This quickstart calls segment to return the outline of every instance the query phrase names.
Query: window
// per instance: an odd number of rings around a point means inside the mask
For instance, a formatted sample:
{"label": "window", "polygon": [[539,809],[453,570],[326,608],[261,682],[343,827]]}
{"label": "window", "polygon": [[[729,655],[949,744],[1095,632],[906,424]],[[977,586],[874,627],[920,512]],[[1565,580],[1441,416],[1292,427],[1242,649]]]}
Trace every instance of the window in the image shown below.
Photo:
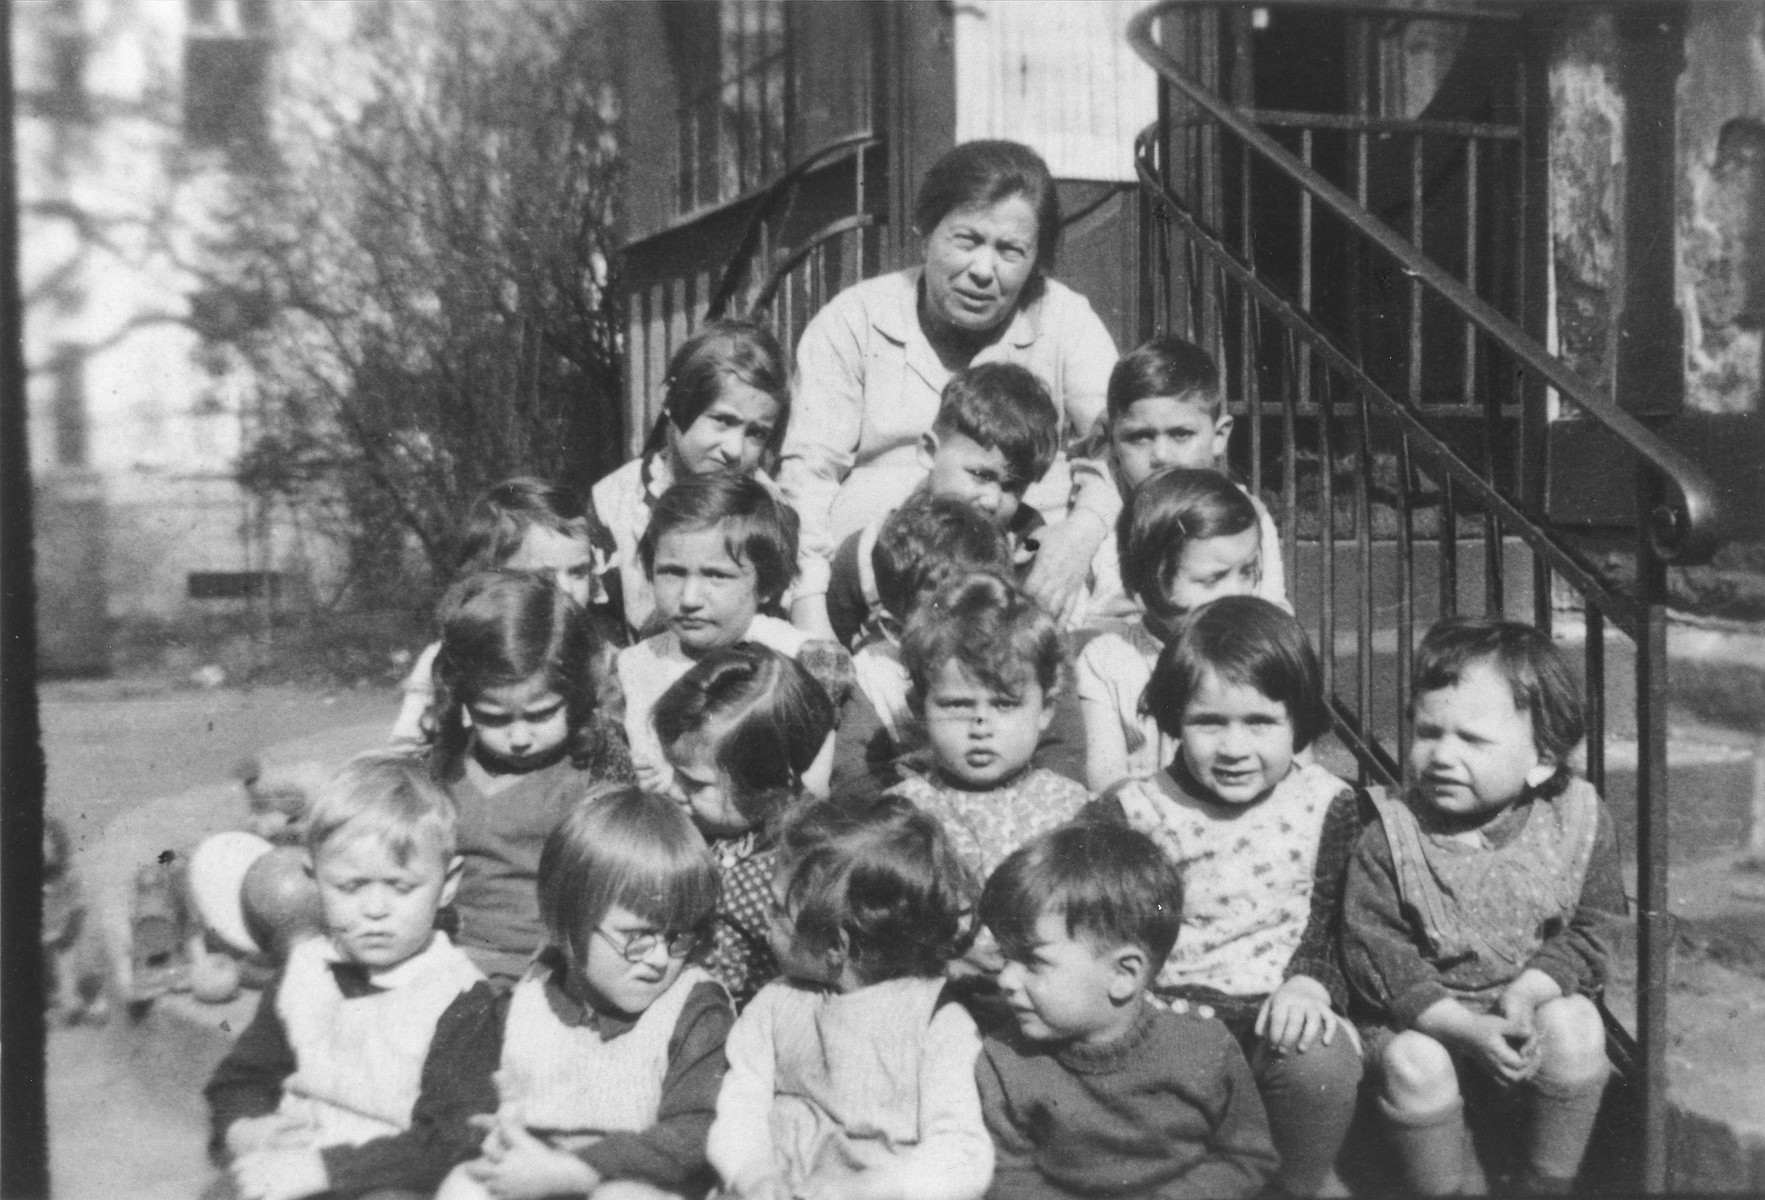
{"label": "window", "polygon": [[278,571],[236,571],[232,572],[192,572],[187,574],[187,594],[190,599],[203,600],[227,600],[265,597],[274,600],[280,596],[282,576]]}
{"label": "window", "polygon": [[267,142],[267,119],[270,13],[266,0],[187,0],[188,29],[184,57],[184,133],[193,145],[225,148],[244,153],[262,152]]}
{"label": "window", "polygon": [[701,86],[683,77],[684,102],[678,113],[678,178],[677,211],[683,213],[726,202],[749,191],[782,172],[789,160],[788,123],[793,85],[790,27],[784,0],[724,0],[717,6],[712,47],[716,68],[713,81]]}
{"label": "window", "polygon": [[88,418],[84,392],[83,358],[79,347],[63,344],[56,351],[50,365],[52,380],[52,405],[56,462],[63,467],[83,467],[89,464]]}

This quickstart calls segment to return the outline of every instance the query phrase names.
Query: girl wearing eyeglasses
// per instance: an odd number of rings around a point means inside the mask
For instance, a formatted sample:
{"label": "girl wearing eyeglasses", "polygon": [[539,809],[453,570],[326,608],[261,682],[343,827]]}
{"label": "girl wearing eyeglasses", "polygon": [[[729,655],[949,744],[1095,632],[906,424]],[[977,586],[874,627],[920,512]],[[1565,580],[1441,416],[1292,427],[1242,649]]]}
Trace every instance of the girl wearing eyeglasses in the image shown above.
{"label": "girl wearing eyeglasses", "polygon": [[545,842],[538,869],[538,902],[549,945],[511,991],[499,996],[487,985],[476,990],[476,1011],[452,1022],[450,1053],[431,1056],[437,1065],[412,1116],[443,1145],[473,1126],[486,1131],[474,1157],[449,1173],[436,1200],[518,1200],[563,1194],[611,1197],[700,1196],[711,1186],[705,1144],[725,1066],[724,1043],[734,1018],[727,992],[695,960],[708,940],[719,896],[718,871],[702,837],[675,801],[627,787],[598,788],[572,810]]}

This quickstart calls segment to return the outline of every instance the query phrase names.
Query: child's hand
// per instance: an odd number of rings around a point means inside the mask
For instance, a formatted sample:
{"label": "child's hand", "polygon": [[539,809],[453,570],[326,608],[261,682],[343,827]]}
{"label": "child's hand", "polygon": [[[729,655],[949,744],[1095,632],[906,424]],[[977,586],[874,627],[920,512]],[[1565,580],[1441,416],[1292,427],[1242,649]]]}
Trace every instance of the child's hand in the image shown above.
{"label": "child's hand", "polygon": [[1452,1040],[1456,1046],[1479,1066],[1501,1082],[1512,1085],[1530,1078],[1538,1068],[1537,1054],[1528,1054],[1526,1046],[1531,1033],[1529,1024],[1524,1026],[1501,1015],[1472,1014],[1456,1032]]}
{"label": "child's hand", "polygon": [[261,1149],[241,1155],[232,1165],[230,1172],[235,1188],[244,1200],[295,1200],[325,1192],[331,1185],[321,1154],[315,1149]]}
{"label": "child's hand", "polygon": [[1499,1011],[1524,1035],[1522,1051],[1529,1059],[1537,1060],[1540,1052],[1535,1022],[1536,1011],[1540,1005],[1563,996],[1562,990],[1555,980],[1545,973],[1534,968],[1528,968],[1513,980],[1503,992],[1499,1001]]}
{"label": "child's hand", "polygon": [[1295,975],[1282,983],[1259,1009],[1254,1028],[1256,1036],[1263,1039],[1279,1053],[1306,1052],[1316,1040],[1329,1046],[1341,1021],[1332,1008],[1327,989],[1319,982],[1305,975]]}
{"label": "child's hand", "polygon": [[226,1142],[229,1153],[235,1157],[262,1150],[303,1148],[306,1143],[306,1126],[297,1119],[277,1112],[260,1116],[240,1118],[229,1125],[226,1132]]}
{"label": "child's hand", "polygon": [[568,1153],[549,1147],[523,1128],[499,1120],[486,1140],[484,1156],[465,1165],[464,1171],[498,1200],[533,1200],[562,1193],[586,1193],[594,1191],[601,1181],[598,1174],[583,1161]]}

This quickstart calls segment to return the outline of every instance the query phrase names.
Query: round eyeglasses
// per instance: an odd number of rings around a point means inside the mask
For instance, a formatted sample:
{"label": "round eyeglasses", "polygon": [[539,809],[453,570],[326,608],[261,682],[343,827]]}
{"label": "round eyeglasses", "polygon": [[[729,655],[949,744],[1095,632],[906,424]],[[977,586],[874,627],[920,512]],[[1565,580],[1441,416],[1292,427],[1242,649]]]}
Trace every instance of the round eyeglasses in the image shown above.
{"label": "round eyeglasses", "polygon": [[697,931],[641,931],[616,935],[602,927],[597,927],[594,932],[604,938],[627,962],[640,963],[647,959],[659,945],[665,944],[669,958],[686,958],[699,946],[701,938]]}

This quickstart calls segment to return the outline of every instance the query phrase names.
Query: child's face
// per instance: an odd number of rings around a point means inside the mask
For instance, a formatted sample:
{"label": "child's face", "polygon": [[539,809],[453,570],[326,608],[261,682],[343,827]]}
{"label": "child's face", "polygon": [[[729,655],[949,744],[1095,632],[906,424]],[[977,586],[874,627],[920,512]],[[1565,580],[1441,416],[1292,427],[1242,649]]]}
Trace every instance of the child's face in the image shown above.
{"label": "child's face", "polygon": [[678,637],[683,651],[692,659],[742,640],[758,611],[760,599],[754,565],[731,557],[721,524],[699,529],[669,531],[659,539],[655,550],[653,584],[658,613]]}
{"label": "child's face", "polygon": [[670,422],[667,426],[674,467],[683,475],[699,475],[729,470],[749,475],[758,467],[775,431],[781,412],[777,400],[763,391],[730,378],[724,382],[719,396],[682,432]]}
{"label": "child's face", "polygon": [[314,856],[313,873],[327,930],[338,951],[347,959],[375,970],[392,967],[423,951],[431,941],[437,909],[451,901],[459,879],[462,860],[456,856],[450,863],[429,840],[420,838],[402,865],[384,838],[367,834],[349,836],[346,829],[320,846]]}
{"label": "child's face", "polygon": [[1286,703],[1269,697],[1252,685],[1228,680],[1211,670],[1204,672],[1181,717],[1180,749],[1190,774],[1224,804],[1249,805],[1263,801],[1290,771],[1295,751],[1293,726]]}
{"label": "child's face", "polygon": [[1110,425],[1110,441],[1122,484],[1129,492],[1154,473],[1168,468],[1211,469],[1226,450],[1233,419],[1228,413],[1213,417],[1205,401],[1172,397],[1151,397],[1136,401]]}
{"label": "child's face", "polygon": [[[571,970],[579,985],[585,984],[594,995],[618,1011],[630,1015],[642,1013],[673,984],[683,970],[690,946],[677,956],[668,949],[670,932],[620,906],[614,906],[587,938],[585,959],[579,963],[572,961]],[[646,939],[653,943],[646,948],[642,941]]]}
{"label": "child's face", "polygon": [[932,751],[942,771],[960,786],[975,789],[993,788],[1011,779],[1029,765],[1041,735],[1048,727],[1054,714],[1052,699],[1034,679],[1025,679],[1017,696],[1000,693],[974,676],[958,659],[947,660],[930,684],[923,700],[923,717]]}
{"label": "child's face", "polygon": [[1530,714],[1516,705],[1513,691],[1504,676],[1489,662],[1469,663],[1455,684],[1415,696],[1409,765],[1417,797],[1442,813],[1465,818],[1492,816],[1512,805],[1528,787],[1544,783],[1556,767],[1540,753],[1535,742]]}
{"label": "child's face", "polygon": [[579,605],[587,606],[591,595],[594,576],[594,558],[592,548],[586,536],[573,536],[540,526],[533,526],[527,531],[515,553],[503,565],[510,570],[551,575],[561,591]]}
{"label": "child's face", "polygon": [[1064,912],[1049,908],[1037,920],[1033,943],[1024,959],[1008,959],[997,980],[1025,1038],[1039,1042],[1068,1041],[1097,1046],[1116,1039],[1131,1024],[1137,1010],[1131,1002],[1144,988],[1136,950],[1124,957],[1121,951],[1105,948],[1089,937],[1075,937],[1068,929]]}
{"label": "child's face", "polygon": [[537,674],[520,683],[482,689],[465,707],[465,716],[471,727],[476,754],[486,767],[520,773],[549,763],[567,742],[569,731],[566,699],[554,690],[543,674]]}
{"label": "child's face", "polygon": [[711,738],[689,734],[666,747],[665,754],[672,768],[676,795],[702,833],[709,838],[738,836],[752,828],[752,824],[735,804],[730,780],[716,762],[716,742]]}
{"label": "child's face", "polygon": [[1176,569],[1168,580],[1162,608],[1167,620],[1181,617],[1208,602],[1224,596],[1253,595],[1260,582],[1260,529],[1254,525],[1239,533],[1220,537],[1195,539],[1185,545]]}
{"label": "child's face", "polygon": [[919,460],[928,470],[927,488],[933,497],[955,499],[971,505],[985,513],[1000,527],[1006,527],[1016,514],[1022,499],[1022,484],[1014,480],[1004,454],[998,447],[984,447],[969,437],[953,432],[941,434],[930,432],[923,435]]}

